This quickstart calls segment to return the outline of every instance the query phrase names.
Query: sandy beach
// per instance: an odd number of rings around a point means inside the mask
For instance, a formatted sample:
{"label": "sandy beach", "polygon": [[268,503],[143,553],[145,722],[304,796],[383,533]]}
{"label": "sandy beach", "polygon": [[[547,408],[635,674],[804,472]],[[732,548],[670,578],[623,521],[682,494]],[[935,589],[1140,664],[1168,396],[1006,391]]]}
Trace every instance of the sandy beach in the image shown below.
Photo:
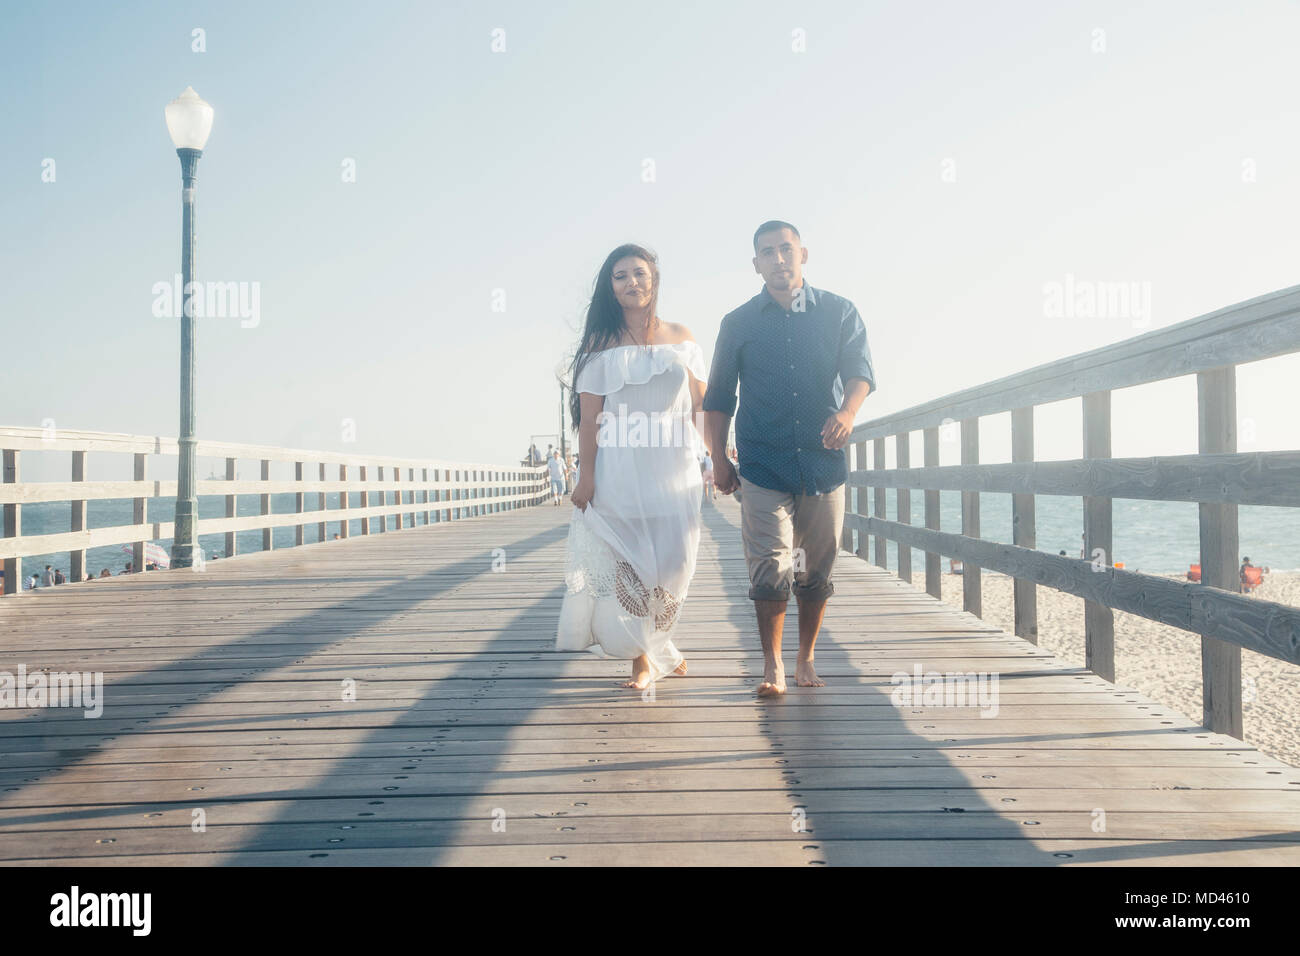
{"label": "sandy beach", "polygon": [[[1202,714],[1200,636],[1123,612],[1115,612],[1115,660],[1117,684],[1129,686],[1199,722]],[[1272,757],[1300,767],[1300,667],[1248,651],[1242,651],[1243,722],[1246,741]],[[1084,661],[1083,599],[1041,586],[1038,590],[1039,644],[1065,662],[1082,666]],[[983,620],[1013,633],[1012,578],[986,569],[982,576]],[[1255,597],[1300,607],[1300,573],[1275,573],[1266,576]],[[962,577],[945,573],[943,577],[943,599],[958,608],[962,606]],[[924,570],[912,582],[924,589]]]}

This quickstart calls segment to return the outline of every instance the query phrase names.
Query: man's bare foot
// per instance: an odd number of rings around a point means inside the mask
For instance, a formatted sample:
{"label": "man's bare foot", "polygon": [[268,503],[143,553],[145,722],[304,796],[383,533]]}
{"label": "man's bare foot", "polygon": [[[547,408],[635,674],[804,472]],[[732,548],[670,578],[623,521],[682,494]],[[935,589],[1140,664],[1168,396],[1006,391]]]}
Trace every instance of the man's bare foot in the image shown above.
{"label": "man's bare foot", "polygon": [[806,662],[798,662],[796,670],[796,685],[802,687],[822,687],[826,686],[825,681],[818,677],[813,666],[813,662],[808,661]]}
{"label": "man's bare foot", "polygon": [[673,673],[679,675],[685,675],[688,670],[686,661],[684,660],[674,669]]}
{"label": "man's bare foot", "polygon": [[758,685],[757,696],[763,698],[781,696],[786,692],[786,683],[783,667],[779,661],[776,665],[769,665],[765,667],[764,681]]}

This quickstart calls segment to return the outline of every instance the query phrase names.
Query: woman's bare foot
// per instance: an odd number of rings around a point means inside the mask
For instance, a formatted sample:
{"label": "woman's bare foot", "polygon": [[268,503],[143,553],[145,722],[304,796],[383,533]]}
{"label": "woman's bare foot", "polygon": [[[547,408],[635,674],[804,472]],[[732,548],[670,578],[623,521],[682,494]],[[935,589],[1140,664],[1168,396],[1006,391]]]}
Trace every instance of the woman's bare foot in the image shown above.
{"label": "woman's bare foot", "polygon": [[686,674],[688,670],[686,661],[682,660],[672,672],[680,676]]}
{"label": "woman's bare foot", "polygon": [[826,686],[825,681],[819,678],[815,671],[812,661],[802,661],[797,664],[796,673],[796,685],[802,687],[822,687]]}
{"label": "woman's bare foot", "polygon": [[786,691],[786,684],[783,664],[779,661],[772,665],[765,666],[764,681],[758,685],[757,696],[761,698],[782,696]]}
{"label": "woman's bare foot", "polygon": [[643,690],[649,686],[651,675],[649,662],[647,657],[643,656],[634,659],[632,678],[620,685],[625,688]]}

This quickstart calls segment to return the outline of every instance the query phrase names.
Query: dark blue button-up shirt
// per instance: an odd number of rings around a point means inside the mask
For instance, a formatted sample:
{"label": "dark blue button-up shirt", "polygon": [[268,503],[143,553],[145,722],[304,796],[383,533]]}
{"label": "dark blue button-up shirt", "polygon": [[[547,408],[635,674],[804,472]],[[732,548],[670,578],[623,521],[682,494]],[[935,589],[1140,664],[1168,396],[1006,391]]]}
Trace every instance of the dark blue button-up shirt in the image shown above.
{"label": "dark blue button-up shirt", "polygon": [[736,417],[736,436],[740,475],[748,482],[769,489],[796,494],[828,493],[846,482],[847,470],[843,450],[825,449],[820,433],[827,418],[840,410],[847,381],[862,378],[876,391],[865,327],[856,307],[848,300],[804,283],[804,310],[787,312],[766,290],[723,318],[713,358],[703,410],[736,414],[739,381],[739,413]]}

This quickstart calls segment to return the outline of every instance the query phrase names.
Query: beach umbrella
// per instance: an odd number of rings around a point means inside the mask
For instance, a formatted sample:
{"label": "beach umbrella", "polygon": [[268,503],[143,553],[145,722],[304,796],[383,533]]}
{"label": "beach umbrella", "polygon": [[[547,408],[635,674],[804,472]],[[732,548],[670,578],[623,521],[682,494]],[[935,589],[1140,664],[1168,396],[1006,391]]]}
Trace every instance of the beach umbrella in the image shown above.
{"label": "beach umbrella", "polygon": [[[154,543],[145,543],[145,557],[146,563],[152,562],[162,569],[170,568],[170,556],[167,550]],[[125,545],[120,548],[124,553],[133,554],[133,545]],[[141,570],[136,567],[136,571]]]}

